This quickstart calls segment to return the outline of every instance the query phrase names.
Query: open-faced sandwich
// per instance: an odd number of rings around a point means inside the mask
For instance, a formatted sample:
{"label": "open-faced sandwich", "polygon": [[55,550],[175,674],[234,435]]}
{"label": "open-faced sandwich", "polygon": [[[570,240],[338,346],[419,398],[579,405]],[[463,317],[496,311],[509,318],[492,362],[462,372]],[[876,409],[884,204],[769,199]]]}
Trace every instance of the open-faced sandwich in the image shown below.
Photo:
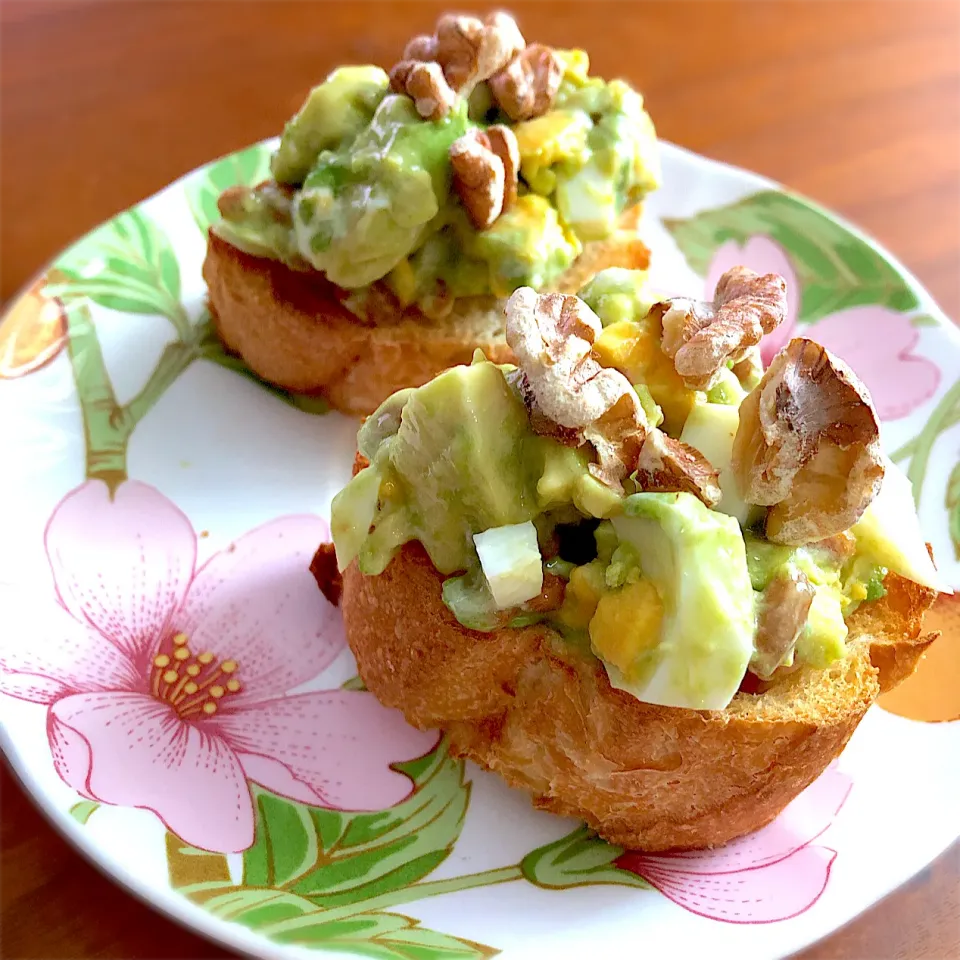
{"label": "open-faced sandwich", "polygon": [[321,546],[313,570],[328,595],[339,590],[348,640],[367,688],[417,726],[445,729],[451,749],[531,792],[537,807],[581,818],[611,842],[640,850],[711,847],[769,823],[839,753],[876,697],[908,676],[935,635],[923,635],[921,619],[942,585],[920,531],[907,478],[881,453],[878,418],[867,389],[845,364],[809,339],[793,339],[763,372],[756,343],[784,318],[784,280],[738,268],[721,277],[713,303],[676,299],[648,306],[603,274],[581,298],[520,288],[506,304],[506,336],[519,365],[497,365],[481,356],[390,398],[361,426],[355,476],[333,501],[331,526],[336,547]]}
{"label": "open-faced sandwich", "polygon": [[467,363],[478,346],[495,362],[512,359],[504,338],[503,299],[520,287],[574,292],[603,267],[645,268],[649,255],[637,233],[642,200],[660,181],[656,136],[640,95],[623,82],[591,77],[586,53],[526,43],[512,18],[498,12],[484,19],[447,15],[439,19],[434,35],[413,38],[389,74],[376,66],[341,67],[314,89],[286,127],[272,162],[273,179],[252,188],[231,187],[219,199],[223,219],[210,231],[204,271],[212,316],[223,342],[264,379],[293,391],[321,394],[342,412],[369,414],[397,388],[421,384],[453,364]]}

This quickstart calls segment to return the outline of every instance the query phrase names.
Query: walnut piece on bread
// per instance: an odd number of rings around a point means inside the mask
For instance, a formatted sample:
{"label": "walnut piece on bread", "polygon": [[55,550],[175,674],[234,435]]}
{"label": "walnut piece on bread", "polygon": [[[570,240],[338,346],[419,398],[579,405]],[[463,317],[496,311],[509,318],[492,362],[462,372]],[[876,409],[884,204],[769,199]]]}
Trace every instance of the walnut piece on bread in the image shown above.
{"label": "walnut piece on bread", "polygon": [[806,623],[816,590],[806,576],[800,571],[793,571],[788,575],[776,576],[764,590],[757,617],[757,629],[755,637],[755,652],[750,663],[750,671],[762,680],[770,680],[795,649],[797,641]]}
{"label": "walnut piece on bread", "polygon": [[719,473],[698,450],[686,443],[670,437],[661,430],[656,429],[649,431],[642,445],[637,463],[636,481],[639,487],[645,491],[688,492],[693,494],[709,507],[714,507],[721,501],[722,493],[719,483]]}
{"label": "walnut piece on bread", "polygon": [[552,108],[562,79],[562,68],[559,60],[553,50],[541,44],[531,44],[510,61],[500,72],[490,78],[491,93],[499,106],[514,122],[528,120],[543,115]]}
{"label": "walnut piece on bread", "polygon": [[421,116],[432,121],[446,116],[459,97],[467,100],[478,84],[488,81],[490,98],[513,122],[528,120],[542,115],[551,109],[558,93],[563,74],[561,62],[553,50],[542,44],[527,44],[513,17],[503,12],[494,12],[482,20],[471,16],[445,14],[438,20],[434,35],[417,35],[406,44],[401,59],[390,72],[392,89],[413,96]]}
{"label": "walnut piece on bread", "polygon": [[402,58],[390,71],[391,88],[413,98],[418,112],[424,119],[437,120],[447,115],[459,96],[467,98],[477,84],[488,79],[501,70],[525,48],[525,42],[514,19],[506,14],[498,12],[490,15],[482,21],[475,17],[446,14],[439,18],[434,36],[421,35],[414,37],[405,47]]}
{"label": "walnut piece on bread", "polygon": [[407,94],[411,97],[420,116],[426,119],[437,120],[447,115],[456,102],[456,95],[447,82],[439,65],[434,62],[424,62],[413,60],[402,60],[394,66],[390,72],[391,88],[398,92]]}
{"label": "walnut piece on bread", "polygon": [[475,227],[480,230],[490,227],[516,198],[519,155],[516,138],[511,129],[501,126],[493,126],[484,131],[477,129],[469,131],[452,144],[449,152],[453,176],[453,187]]}
{"label": "walnut piece on bread", "polygon": [[435,35],[419,35],[412,38],[404,48],[401,60],[407,60],[427,62],[436,60],[437,50],[437,40]]}
{"label": "walnut piece on bread", "polygon": [[601,329],[600,321],[589,307],[574,296],[554,293],[539,295],[529,288],[521,288],[512,295],[505,308],[507,341],[517,358],[522,372],[522,394],[532,399],[538,414],[564,428],[578,432],[579,437],[595,446],[598,457],[595,475],[612,487],[619,487],[628,474],[647,432],[647,421],[636,394],[626,377],[617,370],[602,367],[592,354],[592,346]]}
{"label": "walnut piece on bread", "polygon": [[879,437],[879,419],[866,387],[846,364],[809,339],[796,338],[777,354],[755,390],[741,403],[739,427],[734,441],[732,465],[745,501],[767,507],[766,534],[774,542],[797,545],[823,540],[850,528],[861,516],[878,492],[884,473]]}
{"label": "walnut piece on bread", "polygon": [[656,304],[652,309],[662,322],[662,349],[674,362],[677,372],[691,389],[705,390],[711,387],[728,361],[736,364],[746,358],[749,350],[783,321],[787,306],[785,281],[775,274],[759,275],[744,267],[734,267],[720,277],[713,302],[676,298]]}
{"label": "walnut piece on bread", "polygon": [[525,41],[514,19],[506,13],[496,12],[481,20],[474,17],[446,14],[439,18],[436,29],[436,57],[450,86],[457,92],[468,94],[477,83],[488,79],[508,64],[526,46]]}

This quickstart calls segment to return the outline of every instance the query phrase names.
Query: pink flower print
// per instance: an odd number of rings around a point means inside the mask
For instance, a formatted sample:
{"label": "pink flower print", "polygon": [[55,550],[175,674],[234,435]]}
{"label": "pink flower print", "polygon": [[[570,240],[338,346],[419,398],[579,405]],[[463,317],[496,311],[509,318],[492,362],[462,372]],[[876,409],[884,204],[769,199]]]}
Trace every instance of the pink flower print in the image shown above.
{"label": "pink flower print", "polygon": [[761,341],[761,355],[765,366],[794,336],[805,336],[821,344],[850,365],[870,390],[881,419],[888,421],[905,417],[933,396],[939,384],[940,373],[933,361],[912,353],[919,339],[919,332],[904,315],[879,305],[866,305],[848,308],[829,315],[810,325],[799,325],[797,321],[801,291],[796,274],[784,250],[767,236],[755,235],[742,247],[730,240],[718,248],[709,266],[705,286],[706,297],[712,298],[720,275],[739,263],[761,273],[775,272],[783,276],[787,282],[788,313],[784,323]]}
{"label": "pink flower print", "polygon": [[811,908],[825,890],[836,851],[813,843],[830,825],[849,794],[852,782],[833,765],[782,812],[774,822],[753,834],[715,850],[656,855],[626,852],[616,860],[616,866],[641,876],[679,906],[703,917],[732,923],[753,924],[774,922],[794,917]]}
{"label": "pink flower print", "polygon": [[47,731],[55,768],[66,783],[91,800],[149,809],[188,844],[218,852],[240,852],[254,840],[253,808],[248,781],[301,802],[350,810],[375,810],[395,804],[410,794],[412,782],[390,765],[423,755],[435,744],[437,735],[416,730],[366,692],[339,690],[289,694],[328,666],[345,645],[339,614],[318,591],[308,567],[316,545],[328,537],[326,523],[316,516],[288,516],[257,527],[196,570],[197,538],[187,518],[157,490],[133,480],[122,484],[112,497],[102,481],[89,481],[67,495],[54,511],[47,528],[46,547],[58,599],[38,604],[8,586],[0,595],[8,629],[0,639],[0,692],[49,706]]}
{"label": "pink flower print", "polygon": [[940,371],[931,360],[911,353],[919,339],[919,332],[904,315],[877,305],[865,305],[847,309],[826,317],[815,324],[801,328],[793,334],[808,336],[848,363],[868,387],[882,421],[890,421],[906,416],[936,394],[940,379]]}

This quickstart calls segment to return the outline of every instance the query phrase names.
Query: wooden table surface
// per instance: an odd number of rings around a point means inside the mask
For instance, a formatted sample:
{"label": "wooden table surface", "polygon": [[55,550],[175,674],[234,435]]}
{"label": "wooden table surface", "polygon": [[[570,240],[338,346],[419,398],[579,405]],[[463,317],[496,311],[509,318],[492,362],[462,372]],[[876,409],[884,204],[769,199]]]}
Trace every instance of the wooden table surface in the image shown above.
{"label": "wooden table surface", "polygon": [[[644,92],[661,136],[709,156],[764,173],[848,216],[896,252],[955,319],[960,314],[960,5],[952,0],[865,0],[861,2],[512,2],[526,35],[552,44],[586,46],[598,73],[625,76]],[[106,2],[102,0],[5,0],[0,7],[0,256],[0,299],[6,301],[57,251],[91,227],[210,158],[277,132],[312,84],[339,62],[393,63],[408,35],[428,29],[445,6],[428,2],[362,3]],[[6,958],[210,958],[228,955],[162,918],[115,887],[73,852],[48,826],[4,770],[0,840],[0,949]],[[801,954],[805,960],[945,960],[960,957],[960,848],[954,848],[915,880],[833,937]]]}

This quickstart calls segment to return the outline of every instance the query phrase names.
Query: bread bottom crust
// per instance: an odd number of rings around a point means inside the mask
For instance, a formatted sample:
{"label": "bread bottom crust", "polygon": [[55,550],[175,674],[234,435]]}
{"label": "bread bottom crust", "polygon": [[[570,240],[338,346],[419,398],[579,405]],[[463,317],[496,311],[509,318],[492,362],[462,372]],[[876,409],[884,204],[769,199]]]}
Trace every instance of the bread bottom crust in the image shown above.
{"label": "bread bottom crust", "polygon": [[823,671],[804,667],[759,694],[739,693],[725,711],[698,711],[649,705],[611,687],[600,661],[544,624],[482,633],[463,628],[441,601],[441,578],[418,543],[405,545],[381,576],[364,577],[353,564],[344,574],[342,605],[347,637],[364,683],[385,705],[399,709],[413,726],[445,729],[453,752],[500,774],[509,784],[529,791],[536,807],[583,820],[608,841],[633,850],[658,851],[713,847],[765,826],[839,754],[879,692],[908,674],[934,636],[920,636],[922,614],[936,594],[893,576],[887,596],[850,620],[849,656]]}

